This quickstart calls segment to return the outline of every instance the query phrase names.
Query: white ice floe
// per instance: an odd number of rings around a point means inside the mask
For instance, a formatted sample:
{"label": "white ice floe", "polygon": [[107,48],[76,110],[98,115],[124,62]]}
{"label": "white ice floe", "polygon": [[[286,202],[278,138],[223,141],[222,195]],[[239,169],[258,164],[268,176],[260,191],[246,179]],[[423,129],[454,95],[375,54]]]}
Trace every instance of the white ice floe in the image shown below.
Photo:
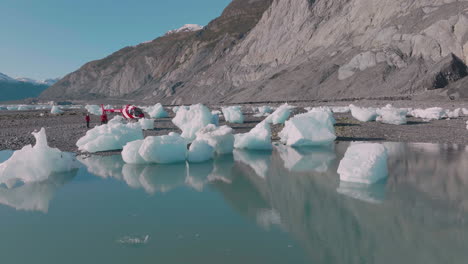
{"label": "white ice floe", "polygon": [[64,112],[57,106],[53,106],[51,109],[51,113],[54,114],[61,114]]}
{"label": "white ice floe", "polygon": [[153,136],[147,137],[142,141],[134,142],[126,145],[123,150],[122,157],[124,161],[131,164],[134,163],[139,164],[143,163],[142,160],[147,164],[151,163],[166,164],[184,162],[186,159],[188,141],[178,134],[173,132],[168,135],[160,136]]}
{"label": "white ice floe", "polygon": [[46,133],[44,127],[38,132],[33,133],[37,143],[34,146],[30,145],[24,146],[21,150],[15,151],[11,157],[6,161],[0,164],[0,183],[4,183],[11,188],[17,181],[21,181],[27,183],[42,181],[48,179],[52,174],[57,173],[70,171],[78,167],[75,157],[70,153],[61,152],[59,149],[48,147]]}
{"label": "white ice floe", "polygon": [[408,111],[405,109],[394,108],[393,106],[389,105],[386,106],[382,108],[378,109],[377,108],[377,112],[378,116],[376,120],[383,123],[397,125],[402,125],[407,123],[407,118],[406,118]]}
{"label": "white ice floe", "polygon": [[327,171],[332,161],[336,159],[336,155],[333,148],[333,145],[328,146],[316,147],[309,147],[295,148],[287,146],[279,145],[275,148],[284,162],[285,168],[291,171],[298,172],[309,172],[307,171],[325,172]]}
{"label": "white ice floe", "polygon": [[204,140],[196,140],[191,143],[188,153],[187,158],[187,160],[191,163],[198,163],[207,161],[213,159],[214,155],[214,148]]}
{"label": "white ice floe", "polygon": [[387,165],[387,151],[384,145],[376,143],[353,143],[348,148],[343,159],[341,161],[338,168],[338,172],[340,175],[340,180],[342,181],[359,183],[372,184],[387,177],[388,172]]}
{"label": "white ice floe", "polygon": [[200,104],[190,106],[188,110],[185,108],[181,108],[178,110],[176,115],[172,122],[178,127],[182,130],[181,136],[189,140],[194,140],[198,131],[203,128],[210,124],[213,120],[213,116],[210,110],[205,106]]}
{"label": "white ice floe", "polygon": [[223,115],[226,121],[227,122],[231,123],[235,123],[242,124],[244,121],[244,117],[242,112],[242,108],[239,106],[232,106],[228,107],[223,107],[222,110]]}
{"label": "white ice floe", "polygon": [[336,139],[335,130],[333,124],[333,117],[329,112],[321,111],[311,112],[297,115],[285,122],[285,126],[279,134],[280,139],[283,144],[296,147],[301,146],[313,146],[328,145]]}
{"label": "white ice floe", "polygon": [[459,118],[461,114],[462,110],[461,108],[458,108],[452,111],[448,109],[445,110],[445,116],[443,117],[450,118]]}
{"label": "white ice floe", "polygon": [[359,121],[364,122],[375,121],[377,117],[378,116],[375,108],[369,108],[359,107],[352,105],[350,105],[350,108],[352,116]]}
{"label": "white ice floe", "polygon": [[138,121],[141,126],[142,129],[145,130],[150,130],[154,129],[154,121],[155,120],[151,119],[141,118],[143,119],[139,119],[139,121]]}
{"label": "white ice floe", "polygon": [[274,124],[284,124],[289,117],[290,117],[292,110],[294,107],[287,104],[284,104],[279,107],[271,114],[265,119],[266,122]]}
{"label": "white ice floe", "polygon": [[159,103],[157,103],[157,104],[151,107],[145,107],[144,109],[149,115],[149,117],[154,119],[161,118],[165,118],[169,117],[168,113],[165,111],[163,106]]}
{"label": "white ice floe", "polygon": [[445,117],[446,115],[445,110],[439,107],[432,107],[434,108],[422,109],[415,109],[408,114],[416,118],[420,118],[426,121],[435,120],[439,120]]}
{"label": "white ice floe", "polygon": [[79,139],[76,144],[79,150],[88,152],[93,153],[103,151],[116,150],[120,150],[129,142],[137,140],[143,139],[143,135],[141,125],[138,123],[133,123],[123,124],[117,121],[113,122],[109,122],[108,124],[101,125],[87,131],[86,135]]}
{"label": "white ice floe", "polygon": [[349,106],[343,106],[345,107],[337,106],[332,106],[334,107],[330,107],[333,113],[349,113],[351,110]]}
{"label": "white ice floe", "polygon": [[97,105],[86,105],[85,108],[90,114],[95,115],[101,115],[102,113],[101,107]]}
{"label": "white ice floe", "polygon": [[217,127],[212,124],[210,124],[196,133],[196,140],[202,140],[206,141],[209,145],[213,147],[215,152],[220,155],[232,153],[234,146],[234,137],[232,128],[227,126]]}
{"label": "white ice floe", "polygon": [[242,134],[236,134],[235,137],[234,147],[239,149],[262,150],[268,150],[272,149],[271,136],[272,135],[271,131],[270,124],[264,121],[256,125],[250,132]]}

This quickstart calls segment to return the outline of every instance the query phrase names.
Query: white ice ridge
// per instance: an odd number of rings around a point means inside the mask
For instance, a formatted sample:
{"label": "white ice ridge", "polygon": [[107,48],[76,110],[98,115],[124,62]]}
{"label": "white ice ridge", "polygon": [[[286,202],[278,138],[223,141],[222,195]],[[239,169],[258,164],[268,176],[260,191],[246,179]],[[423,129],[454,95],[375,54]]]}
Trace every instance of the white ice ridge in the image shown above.
{"label": "white ice ridge", "polygon": [[384,145],[376,143],[352,143],[348,148],[343,159],[341,161],[338,168],[338,172],[340,175],[340,180],[342,181],[368,184],[372,184],[382,179],[386,178],[388,174],[387,161],[388,154]]}
{"label": "white ice ridge", "polygon": [[284,124],[289,117],[290,117],[292,109],[294,109],[294,107],[287,104],[284,104],[279,107],[271,114],[265,119],[266,122],[274,124]]}
{"label": "white ice ridge", "polygon": [[70,171],[78,167],[78,164],[74,156],[70,153],[66,153],[54,148],[48,147],[45,129],[41,128],[40,132],[34,132],[33,134],[36,140],[36,144],[34,146],[30,145],[25,146],[20,150],[14,152],[10,159],[0,164],[0,184],[3,183],[10,187],[14,185],[17,181],[21,181],[27,183],[43,181],[49,178],[52,174],[57,173]]}
{"label": "white ice ridge", "polygon": [[57,106],[53,106],[51,109],[51,113],[54,114],[61,114],[64,112]]}
{"label": "white ice ridge", "polygon": [[205,106],[201,104],[197,104],[191,106],[187,109],[183,107],[179,108],[175,117],[172,121],[177,127],[182,130],[181,136],[191,141],[195,139],[197,132],[208,125],[213,122],[213,116],[210,110]]}
{"label": "white ice ridge", "polygon": [[324,111],[317,111],[297,115],[285,122],[285,126],[279,134],[280,139],[283,144],[296,147],[303,146],[313,146],[328,145],[336,139],[335,130],[333,124],[334,119],[331,113]]}
{"label": "white ice ridge", "polygon": [[432,107],[434,108],[422,109],[416,109],[412,110],[409,114],[414,117],[419,118],[420,118],[426,121],[435,120],[439,120],[445,117],[446,115],[445,110],[439,107]]}
{"label": "white ice ridge", "polygon": [[121,150],[126,143],[133,141],[143,139],[143,134],[141,126],[139,123],[133,123],[123,124],[117,120],[112,120],[107,124],[101,125],[87,131],[86,135],[79,139],[76,144],[79,150],[92,153],[104,151],[117,150]]}
{"label": "white ice ridge", "polygon": [[97,105],[86,105],[85,108],[89,113],[93,115],[98,115],[99,117],[102,113],[101,107]]}
{"label": "white ice ridge", "polygon": [[349,105],[350,108],[352,116],[359,121],[364,122],[375,121],[377,117],[378,116],[375,108],[370,108],[358,107],[353,105]]}
{"label": "white ice ridge", "polygon": [[151,107],[145,107],[144,109],[149,115],[149,117],[154,119],[161,118],[165,118],[169,117],[168,113],[165,111],[163,106],[159,103],[157,103],[157,104]]}
{"label": "white ice ridge", "polygon": [[235,123],[242,124],[244,121],[244,117],[242,112],[242,108],[239,106],[232,106],[228,107],[224,107],[222,108],[222,112],[226,121],[227,122],[231,123]]}
{"label": "white ice ridge", "polygon": [[272,135],[271,131],[270,124],[264,121],[262,121],[253,128],[250,132],[242,134],[236,134],[235,137],[234,147],[238,149],[263,150],[272,150],[271,135]]}
{"label": "white ice ridge", "polygon": [[407,118],[406,118],[408,111],[404,109],[395,108],[390,104],[382,108],[378,109],[377,108],[377,112],[378,116],[376,120],[383,123],[390,124],[398,125],[402,125],[407,123]]}
{"label": "white ice ridge", "polygon": [[143,140],[139,140],[132,142],[130,142],[124,146],[122,153],[122,157],[125,162],[129,164],[149,164],[153,163],[162,164],[167,164],[183,162],[186,160],[187,152],[187,140],[176,133],[173,132],[168,135],[160,136],[153,136],[147,137]]}

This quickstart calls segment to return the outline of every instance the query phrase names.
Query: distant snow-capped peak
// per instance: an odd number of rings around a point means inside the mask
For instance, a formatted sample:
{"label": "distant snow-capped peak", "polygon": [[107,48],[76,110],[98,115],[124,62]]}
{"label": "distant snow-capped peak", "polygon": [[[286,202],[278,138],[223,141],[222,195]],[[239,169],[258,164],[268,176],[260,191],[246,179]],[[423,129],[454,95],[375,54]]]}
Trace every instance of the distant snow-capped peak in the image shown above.
{"label": "distant snow-capped peak", "polygon": [[166,34],[167,35],[182,32],[191,32],[198,31],[203,29],[203,26],[202,26],[195,24],[187,24],[178,29],[168,31]]}
{"label": "distant snow-capped peak", "polygon": [[11,76],[5,75],[7,74],[0,73],[0,81],[2,81],[15,82],[15,79],[10,77]]}
{"label": "distant snow-capped peak", "polygon": [[34,79],[25,77],[21,77],[13,78],[5,74],[1,73],[0,74],[0,81],[13,82],[19,82],[30,83],[40,85],[46,85],[50,86],[56,83],[60,78],[40,80],[39,81]]}

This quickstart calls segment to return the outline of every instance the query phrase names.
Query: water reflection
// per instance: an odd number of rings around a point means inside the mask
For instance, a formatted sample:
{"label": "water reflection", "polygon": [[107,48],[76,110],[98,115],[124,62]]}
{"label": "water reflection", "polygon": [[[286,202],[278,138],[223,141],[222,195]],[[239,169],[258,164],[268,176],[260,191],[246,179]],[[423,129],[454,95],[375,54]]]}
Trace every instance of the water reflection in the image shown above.
{"label": "water reflection", "polygon": [[77,170],[75,170],[70,172],[50,175],[49,179],[44,181],[24,184],[10,188],[5,187],[7,186],[0,185],[0,204],[1,204],[17,209],[15,210],[36,211],[47,213],[49,208],[49,204],[53,197],[55,192],[75,177]]}
{"label": "water reflection", "polygon": [[242,150],[237,149],[233,151],[235,161],[244,164],[248,166],[255,171],[256,175],[262,178],[266,178],[270,164],[270,160],[271,152],[269,151]]}
{"label": "water reflection", "polygon": [[332,161],[336,159],[336,153],[335,155],[334,145],[325,146],[321,147],[307,147],[295,148],[287,146],[281,145],[277,145],[276,149],[279,154],[284,162],[284,167],[290,171],[297,172],[305,172],[309,171],[326,172],[328,169]]}

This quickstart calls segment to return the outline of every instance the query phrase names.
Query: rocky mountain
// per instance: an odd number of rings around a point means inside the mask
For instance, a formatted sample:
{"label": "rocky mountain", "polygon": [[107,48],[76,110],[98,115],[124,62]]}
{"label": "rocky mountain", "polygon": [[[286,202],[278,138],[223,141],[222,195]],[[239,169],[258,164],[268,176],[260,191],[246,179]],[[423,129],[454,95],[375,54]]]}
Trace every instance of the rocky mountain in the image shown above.
{"label": "rocky mountain", "polygon": [[466,83],[468,54],[468,0],[393,0],[233,0],[221,15],[199,31],[186,31],[173,33],[133,47],[127,47],[101,60],[90,62],[67,76],[44,92],[40,97],[49,99],[129,98],[170,103],[263,101],[272,100],[304,100],[417,95],[429,90],[442,89],[443,94],[452,98],[468,96]]}
{"label": "rocky mountain", "polygon": [[57,82],[60,79],[47,79],[42,81],[38,81],[30,78],[20,77],[22,78],[13,78],[5,74],[0,73],[0,101],[4,101],[19,100],[38,96],[45,90],[50,86]]}

